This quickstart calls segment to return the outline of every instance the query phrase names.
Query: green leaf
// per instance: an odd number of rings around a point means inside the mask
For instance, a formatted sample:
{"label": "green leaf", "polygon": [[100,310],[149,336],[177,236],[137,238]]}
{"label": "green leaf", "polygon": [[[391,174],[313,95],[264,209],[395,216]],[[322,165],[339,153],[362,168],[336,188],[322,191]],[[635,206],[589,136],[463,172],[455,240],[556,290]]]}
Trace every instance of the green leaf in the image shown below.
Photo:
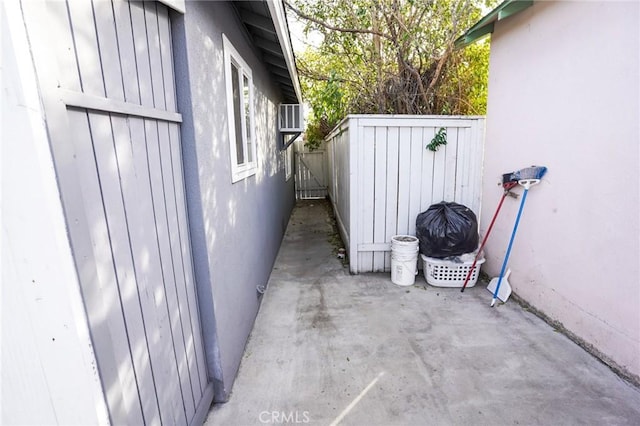
{"label": "green leaf", "polygon": [[431,151],[436,152],[439,146],[448,144],[447,143],[447,141],[446,136],[447,138],[446,129],[444,128],[440,128],[431,141],[431,142],[425,147]]}

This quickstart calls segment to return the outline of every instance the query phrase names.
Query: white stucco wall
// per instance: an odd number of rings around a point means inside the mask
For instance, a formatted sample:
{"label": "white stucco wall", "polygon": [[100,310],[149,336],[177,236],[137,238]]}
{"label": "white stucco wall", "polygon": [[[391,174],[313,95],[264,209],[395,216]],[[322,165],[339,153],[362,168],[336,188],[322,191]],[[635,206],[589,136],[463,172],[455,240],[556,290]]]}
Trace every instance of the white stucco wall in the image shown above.
{"label": "white stucco wall", "polygon": [[[640,377],[640,293],[639,122],[640,76],[639,69],[639,2],[537,2],[522,13],[497,23],[491,42],[490,73],[481,230],[486,229],[501,195],[498,184],[502,173],[533,165],[545,165],[550,169],[542,183],[529,192],[510,262],[512,273],[510,280],[515,292],[631,374]],[[497,277],[520,202],[508,197],[487,247],[488,261],[484,270]]]}
{"label": "white stucco wall", "polygon": [[107,424],[109,420],[100,383],[65,223],[28,44],[18,2],[11,1],[1,4],[2,53],[1,80],[2,86],[1,180],[2,194],[0,205],[2,229],[1,284],[2,342],[0,424]]}

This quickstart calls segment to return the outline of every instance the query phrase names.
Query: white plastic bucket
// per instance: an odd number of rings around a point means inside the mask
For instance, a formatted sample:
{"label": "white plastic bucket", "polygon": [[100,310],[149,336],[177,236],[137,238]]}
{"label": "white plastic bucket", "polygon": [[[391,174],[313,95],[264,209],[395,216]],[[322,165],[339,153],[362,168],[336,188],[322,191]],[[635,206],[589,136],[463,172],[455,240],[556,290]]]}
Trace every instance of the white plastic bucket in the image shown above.
{"label": "white plastic bucket", "polygon": [[417,273],[417,264],[419,248],[419,241],[415,236],[401,235],[396,235],[391,238],[391,279],[394,284],[401,286],[410,286],[414,284]]}

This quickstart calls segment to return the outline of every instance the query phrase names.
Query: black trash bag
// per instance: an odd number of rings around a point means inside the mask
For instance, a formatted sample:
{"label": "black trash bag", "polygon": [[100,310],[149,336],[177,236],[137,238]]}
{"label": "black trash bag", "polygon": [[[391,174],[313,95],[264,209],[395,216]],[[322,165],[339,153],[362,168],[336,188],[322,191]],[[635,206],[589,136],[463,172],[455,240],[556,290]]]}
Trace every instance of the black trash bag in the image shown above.
{"label": "black trash bag", "polygon": [[419,240],[420,252],[428,257],[437,258],[443,258],[457,256],[475,251],[478,247],[478,228],[477,219],[472,210],[465,206],[457,203],[443,202],[431,205],[426,211],[419,214],[416,220],[416,233]]}

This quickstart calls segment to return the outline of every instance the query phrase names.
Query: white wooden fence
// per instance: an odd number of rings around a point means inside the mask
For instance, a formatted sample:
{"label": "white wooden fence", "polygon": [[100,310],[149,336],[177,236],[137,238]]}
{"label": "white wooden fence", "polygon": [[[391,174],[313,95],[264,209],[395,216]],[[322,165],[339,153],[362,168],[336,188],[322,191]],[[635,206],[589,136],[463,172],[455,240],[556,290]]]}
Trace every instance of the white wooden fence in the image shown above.
{"label": "white wooden fence", "polygon": [[[481,182],[484,130],[484,117],[360,115],[351,115],[344,119],[327,138],[328,166],[328,189],[342,236],[348,251],[351,273],[390,270],[390,240],[393,235],[404,234],[415,235],[416,216],[435,202],[452,201],[469,206],[479,217],[481,200]],[[447,143],[433,152],[425,148],[441,128],[446,128]]]}
{"label": "white wooden fence", "polygon": [[303,141],[295,142],[295,177],[296,199],[321,199],[327,197],[327,153],[325,149],[321,149],[310,151],[305,147]]}

